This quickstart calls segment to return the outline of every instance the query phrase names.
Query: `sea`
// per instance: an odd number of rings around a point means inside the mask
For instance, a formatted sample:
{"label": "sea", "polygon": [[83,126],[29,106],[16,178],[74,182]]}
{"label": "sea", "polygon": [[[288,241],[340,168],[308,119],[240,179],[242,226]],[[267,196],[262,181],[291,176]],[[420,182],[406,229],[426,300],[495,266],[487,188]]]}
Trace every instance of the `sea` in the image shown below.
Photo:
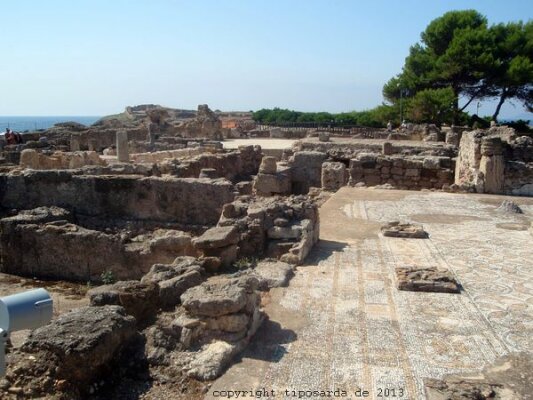
{"label": "sea", "polygon": [[6,127],[14,131],[23,133],[27,131],[33,131],[41,129],[46,129],[51,127],[57,123],[71,121],[77,122],[89,126],[101,118],[100,116],[0,116],[0,133],[5,131]]}

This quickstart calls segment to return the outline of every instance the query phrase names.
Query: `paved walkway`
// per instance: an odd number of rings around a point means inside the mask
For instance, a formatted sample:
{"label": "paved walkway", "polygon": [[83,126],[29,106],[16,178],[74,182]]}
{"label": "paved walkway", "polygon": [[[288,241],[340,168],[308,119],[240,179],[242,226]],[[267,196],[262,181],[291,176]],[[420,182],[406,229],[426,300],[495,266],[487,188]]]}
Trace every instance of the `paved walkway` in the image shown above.
{"label": "paved walkway", "polygon": [[[353,393],[358,389],[366,390],[371,399],[424,399],[423,379],[427,377],[439,378],[448,373],[476,371],[505,353],[533,350],[533,239],[527,228],[533,219],[533,199],[515,198],[524,211],[524,215],[501,213],[495,210],[504,198],[496,196],[342,188],[321,209],[321,241],[309,259],[308,264],[299,268],[289,287],[272,291],[266,310],[270,317],[240,361],[215,382],[206,398],[213,398],[225,391],[274,390],[277,399],[309,398],[335,398],[335,391],[326,397],[304,391],[347,390],[349,398],[358,399]],[[395,267],[414,265],[442,266],[452,270],[465,289],[461,295],[405,292],[395,289]],[[383,223],[397,219],[421,222],[431,235],[430,239],[399,239],[383,237],[377,233]]]}

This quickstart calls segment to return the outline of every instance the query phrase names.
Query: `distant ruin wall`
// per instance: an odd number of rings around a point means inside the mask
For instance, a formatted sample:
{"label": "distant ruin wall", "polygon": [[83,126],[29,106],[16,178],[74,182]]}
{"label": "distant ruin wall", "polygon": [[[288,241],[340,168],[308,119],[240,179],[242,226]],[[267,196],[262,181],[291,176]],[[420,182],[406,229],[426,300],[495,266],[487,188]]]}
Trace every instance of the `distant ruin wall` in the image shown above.
{"label": "distant ruin wall", "polygon": [[[140,279],[156,263],[170,263],[179,255],[197,255],[191,244],[191,236],[185,232],[161,229],[149,234],[142,235],[143,241],[137,241],[135,237],[122,233],[109,233],[93,230],[71,223],[71,216],[66,210],[41,208],[35,210],[23,211],[17,215],[0,219],[0,272],[43,279],[62,279],[86,282],[91,281],[100,281],[102,273],[111,272],[114,278],[123,280]],[[53,216],[49,211],[56,212]]]}
{"label": "distant ruin wall", "polygon": [[96,165],[105,166],[106,162],[94,151],[61,152],[57,151],[50,155],[40,153],[33,149],[26,149],[21,152],[20,165],[22,168],[26,168],[42,170],[57,169],[73,169],[82,167],[86,165]]}
{"label": "distant ruin wall", "polygon": [[163,161],[166,159],[175,158],[186,158],[196,156],[202,154],[206,150],[199,147],[195,148],[188,148],[172,150],[151,152],[143,153],[138,153],[130,154],[130,159],[132,162],[143,163],[155,163]]}
{"label": "distant ruin wall", "polygon": [[217,223],[223,205],[234,200],[233,184],[225,180],[199,179],[164,177],[166,178],[131,176],[98,176],[76,175],[66,171],[26,171],[20,175],[0,175],[0,206],[7,208],[30,209],[42,206],[57,206],[67,208],[77,214],[102,218],[117,218],[178,223],[185,225],[213,225]]}
{"label": "distant ruin wall", "polygon": [[455,185],[481,193],[507,194],[533,196],[533,139],[526,137],[517,137],[509,133],[509,127],[505,130],[497,130],[465,132],[461,138],[455,173]]}
{"label": "distant ruin wall", "polygon": [[438,189],[442,189],[443,185],[449,185],[453,184],[453,164],[451,159],[447,157],[432,157],[408,158],[397,156],[387,156],[372,154],[360,154],[358,157],[350,161],[349,170],[349,184],[354,185],[360,182],[364,183],[368,186],[372,186],[384,184],[389,184],[397,188],[412,190],[429,189],[433,188]]}
{"label": "distant ruin wall", "polygon": [[257,173],[263,156],[260,146],[241,146],[238,151],[234,151],[226,153],[216,153],[214,154],[204,153],[193,158],[181,161],[178,164],[170,160],[159,165],[161,172],[175,175],[181,177],[199,177],[200,173],[202,169],[214,169],[216,177],[226,178],[233,181],[237,178],[241,178],[246,179]]}

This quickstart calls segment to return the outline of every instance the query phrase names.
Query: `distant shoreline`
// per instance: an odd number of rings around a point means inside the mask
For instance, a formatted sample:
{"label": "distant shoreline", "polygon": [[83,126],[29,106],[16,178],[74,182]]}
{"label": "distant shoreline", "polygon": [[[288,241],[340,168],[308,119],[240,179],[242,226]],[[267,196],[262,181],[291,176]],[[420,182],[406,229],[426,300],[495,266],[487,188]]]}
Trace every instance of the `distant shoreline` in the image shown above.
{"label": "distant shoreline", "polygon": [[0,132],[3,132],[7,128],[20,132],[40,130],[41,129],[47,129],[58,123],[73,121],[87,126],[91,125],[103,117],[99,116],[0,116]]}

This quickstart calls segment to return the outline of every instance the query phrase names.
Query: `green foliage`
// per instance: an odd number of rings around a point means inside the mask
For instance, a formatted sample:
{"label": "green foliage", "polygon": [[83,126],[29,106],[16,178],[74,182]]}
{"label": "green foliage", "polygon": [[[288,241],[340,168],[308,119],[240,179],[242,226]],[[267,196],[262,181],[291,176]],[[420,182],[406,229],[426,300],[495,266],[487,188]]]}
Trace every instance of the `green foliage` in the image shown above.
{"label": "green foliage", "polygon": [[322,125],[349,126],[385,127],[389,120],[393,121],[398,124],[400,116],[399,105],[381,105],[370,110],[349,112],[334,114],[323,112],[314,113],[310,112],[300,112],[277,108],[271,109],[262,109],[253,113],[253,117],[255,121],[261,124],[269,124],[273,125],[280,124],[305,124],[305,123]]}
{"label": "green foliage", "polygon": [[447,123],[451,123],[453,118],[455,95],[451,87],[440,89],[425,89],[418,92],[416,94],[409,102],[407,106],[409,120],[416,122],[433,123],[440,125],[445,122]]}
{"label": "green foliage", "polygon": [[[421,42],[412,46],[401,73],[388,81],[383,88],[384,99],[394,104],[401,98],[408,101],[422,91],[450,88],[454,94],[454,119],[457,123],[461,117],[461,113],[473,100],[495,97],[499,97],[500,101],[492,118],[496,119],[502,104],[509,99],[520,100],[529,111],[533,106],[533,22],[524,23],[520,22],[488,26],[486,18],[474,10],[448,12],[431,22],[421,34]],[[420,119],[432,113],[427,111],[430,104],[442,103],[447,109],[448,103],[436,99],[442,96],[435,93],[431,95],[427,92],[415,101],[415,113]],[[466,103],[459,109],[459,97],[466,99]],[[445,115],[448,110],[441,110],[440,114]],[[421,115],[419,109],[426,109]]]}
{"label": "green foliage", "polygon": [[527,110],[531,111],[533,106],[533,20],[526,23],[521,22],[493,25],[490,30],[494,44],[493,50],[498,64],[485,79],[485,83],[490,89],[492,96],[499,97],[499,101],[492,118],[496,121],[502,105],[506,100],[514,99],[522,103]]}
{"label": "green foliage", "polygon": [[104,284],[112,284],[116,282],[116,279],[114,275],[113,271],[109,270],[105,270],[100,276],[101,279]]}
{"label": "green foliage", "polygon": [[517,132],[522,133],[526,133],[530,134],[533,133],[533,129],[529,126],[530,121],[528,120],[519,120],[512,122],[508,122],[505,124],[515,129]]}

